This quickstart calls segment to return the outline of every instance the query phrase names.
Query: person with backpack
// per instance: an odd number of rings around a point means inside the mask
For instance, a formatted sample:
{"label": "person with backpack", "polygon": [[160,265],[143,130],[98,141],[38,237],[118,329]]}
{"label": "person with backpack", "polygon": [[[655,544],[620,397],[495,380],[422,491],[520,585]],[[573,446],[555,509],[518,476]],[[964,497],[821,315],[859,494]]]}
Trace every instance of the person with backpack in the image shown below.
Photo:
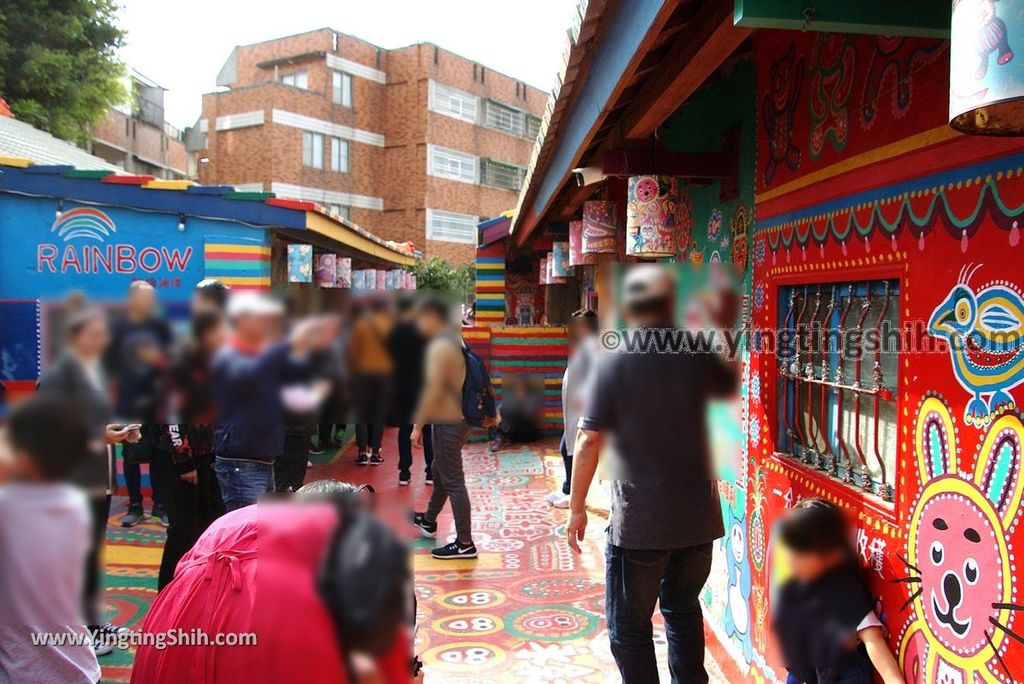
{"label": "person with backpack", "polygon": [[450,500],[457,534],[455,541],[432,550],[432,557],[443,560],[477,558],[477,550],[472,538],[471,505],[463,468],[462,450],[471,426],[490,427],[494,422],[496,414],[493,390],[486,369],[480,359],[450,326],[448,305],[442,299],[430,298],[421,302],[417,316],[417,328],[428,342],[424,387],[414,418],[412,441],[417,446],[421,446],[423,439],[422,427],[427,423],[432,426],[434,488],[426,511],[414,513],[413,521],[424,537],[434,539],[438,532],[437,518],[446,501]]}

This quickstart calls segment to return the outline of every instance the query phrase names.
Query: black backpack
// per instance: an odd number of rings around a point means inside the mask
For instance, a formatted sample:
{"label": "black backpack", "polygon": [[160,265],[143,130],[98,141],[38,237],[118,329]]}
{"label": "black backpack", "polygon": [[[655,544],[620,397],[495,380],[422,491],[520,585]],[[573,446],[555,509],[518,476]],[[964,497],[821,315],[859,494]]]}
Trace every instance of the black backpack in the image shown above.
{"label": "black backpack", "polygon": [[318,581],[319,594],[332,616],[344,654],[356,650],[379,656],[392,646],[394,637],[402,626],[412,624],[411,606],[413,602],[412,583],[408,548],[389,527],[376,518],[360,501],[362,491],[375,491],[367,484],[337,498],[339,523],[329,543]]}

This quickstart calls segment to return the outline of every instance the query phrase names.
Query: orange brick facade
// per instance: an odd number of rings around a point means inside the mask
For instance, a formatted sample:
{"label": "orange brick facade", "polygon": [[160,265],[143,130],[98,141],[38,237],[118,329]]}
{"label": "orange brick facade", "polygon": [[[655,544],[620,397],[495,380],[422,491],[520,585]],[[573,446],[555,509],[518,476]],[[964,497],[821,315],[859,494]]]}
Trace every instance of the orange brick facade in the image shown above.
{"label": "orange brick facade", "polygon": [[[525,168],[533,151],[533,139],[486,126],[482,104],[488,99],[537,118],[543,113],[547,94],[429,43],[388,50],[326,28],[317,31],[236,48],[217,81],[230,90],[204,95],[201,125],[206,129],[206,149],[200,152],[199,176],[202,183],[240,185],[345,207],[352,221],[387,239],[414,242],[428,256],[439,256],[455,263],[473,262],[476,245],[427,238],[428,209],[478,217],[491,217],[514,207],[518,192],[481,183],[479,172],[475,182],[464,182],[428,173],[428,148],[433,145],[476,157],[478,169],[486,158]],[[430,110],[431,82],[456,89],[477,99],[479,115],[476,124]],[[323,134],[323,168],[303,165],[303,131]],[[352,107],[335,103],[331,94],[334,71],[352,74]],[[332,171],[331,137],[348,140],[348,172]],[[305,89],[281,82],[295,72],[305,72]]]}

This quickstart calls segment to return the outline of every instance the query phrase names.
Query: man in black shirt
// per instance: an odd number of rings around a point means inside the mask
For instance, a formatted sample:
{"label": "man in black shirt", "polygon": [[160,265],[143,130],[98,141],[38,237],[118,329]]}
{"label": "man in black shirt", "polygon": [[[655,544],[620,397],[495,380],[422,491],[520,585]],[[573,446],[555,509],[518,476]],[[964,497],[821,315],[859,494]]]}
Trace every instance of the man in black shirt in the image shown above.
{"label": "man in black shirt", "polygon": [[[612,459],[612,507],[606,551],[606,606],[611,649],[625,684],[658,681],[651,620],[656,602],[660,600],[669,646],[669,664],[673,682],[701,683],[709,680],[703,666],[704,652],[703,620],[698,597],[710,571],[713,541],[724,534],[717,485],[713,478],[706,426],[706,405],[711,398],[728,396],[735,390],[736,376],[732,368],[714,353],[660,353],[654,350],[601,354],[576,437],[571,488],[571,515],[567,530],[569,545],[577,552],[587,526],[586,495],[596,471],[599,449],[605,444]],[[625,278],[623,317],[628,329],[675,330],[676,280],[667,267],[652,264],[634,267]],[[730,326],[735,306],[720,306],[719,327]]]}

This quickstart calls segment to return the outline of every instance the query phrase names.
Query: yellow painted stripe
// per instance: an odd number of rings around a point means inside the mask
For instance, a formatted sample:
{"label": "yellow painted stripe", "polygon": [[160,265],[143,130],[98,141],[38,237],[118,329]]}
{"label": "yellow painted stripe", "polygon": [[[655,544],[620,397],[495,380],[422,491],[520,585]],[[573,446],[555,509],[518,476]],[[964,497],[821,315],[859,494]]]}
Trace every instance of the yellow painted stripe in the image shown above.
{"label": "yellow painted stripe", "polygon": [[482,310],[477,312],[477,319],[494,319],[496,320],[505,318],[503,312],[486,310]]}
{"label": "yellow painted stripe", "polygon": [[499,264],[477,263],[477,270],[505,270],[505,264]]}
{"label": "yellow painted stripe", "polygon": [[18,157],[4,156],[0,155],[0,165],[21,168],[27,168],[33,164],[32,160]]}
{"label": "yellow painted stripe", "polygon": [[105,559],[108,564],[117,565],[146,565],[159,566],[161,562],[163,551],[162,547],[149,547],[131,546],[116,544],[107,544],[105,551]]}
{"label": "yellow painted stripe", "polygon": [[413,255],[404,253],[380,243],[347,227],[338,223],[327,217],[315,212],[306,212],[306,226],[308,230],[355,249],[370,257],[401,266],[411,266],[416,263],[416,259]]}
{"label": "yellow painted stripe", "polygon": [[944,125],[849,158],[754,196],[757,203],[768,201],[844,173],[858,169],[901,154],[950,140],[961,136],[948,125]]}
{"label": "yellow painted stripe", "polygon": [[492,300],[502,300],[505,298],[503,293],[493,293],[481,292],[477,294],[477,299]]}
{"label": "yellow painted stripe", "polygon": [[218,277],[217,279],[227,285],[247,285],[270,286],[271,280],[269,276],[263,277],[224,276],[222,277]]}
{"label": "yellow painted stripe", "polygon": [[205,244],[205,251],[210,252],[227,252],[271,255],[271,247],[269,246],[210,243]]}
{"label": "yellow painted stripe", "polygon": [[197,184],[194,181],[188,180],[155,179],[141,186],[146,189],[151,189],[174,190],[181,191]]}
{"label": "yellow painted stripe", "polygon": [[436,559],[427,554],[415,554],[413,558],[414,568],[416,572],[423,571],[461,569],[499,569],[503,567],[501,555],[497,553],[480,553],[477,559],[457,560],[444,560]]}

